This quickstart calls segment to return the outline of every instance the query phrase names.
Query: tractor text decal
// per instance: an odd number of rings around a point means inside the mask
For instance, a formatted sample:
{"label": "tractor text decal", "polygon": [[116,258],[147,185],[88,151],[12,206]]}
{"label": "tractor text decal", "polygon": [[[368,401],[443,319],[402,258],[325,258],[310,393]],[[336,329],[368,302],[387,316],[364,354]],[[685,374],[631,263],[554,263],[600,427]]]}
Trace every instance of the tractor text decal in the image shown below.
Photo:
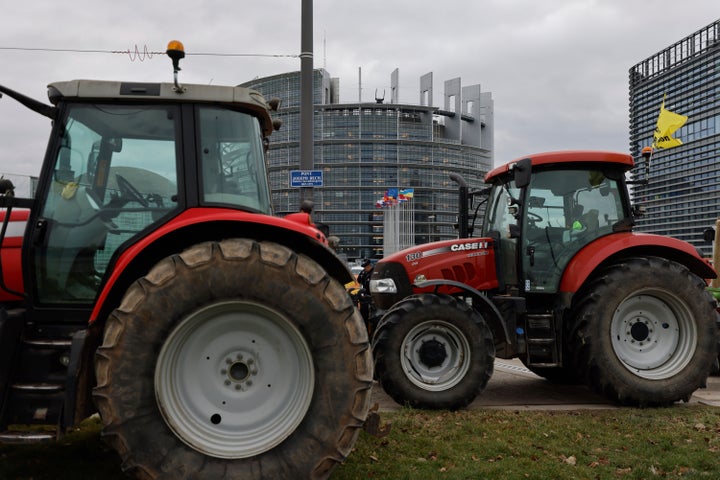
{"label": "tractor text decal", "polygon": [[483,249],[488,249],[488,242],[469,242],[471,243],[454,244],[450,246],[450,251],[463,251]]}
{"label": "tractor text decal", "polygon": [[[460,243],[434,249],[423,252],[423,251],[412,252],[406,255],[406,262],[415,262],[423,258],[445,253],[452,252],[472,251],[479,250],[486,250],[489,246],[489,242],[468,242],[464,243]],[[472,253],[467,256],[478,256],[480,253]]]}
{"label": "tractor text decal", "polygon": [[422,259],[423,253],[421,252],[414,252],[406,255],[406,261],[409,262],[415,261],[420,259],[421,257]]}

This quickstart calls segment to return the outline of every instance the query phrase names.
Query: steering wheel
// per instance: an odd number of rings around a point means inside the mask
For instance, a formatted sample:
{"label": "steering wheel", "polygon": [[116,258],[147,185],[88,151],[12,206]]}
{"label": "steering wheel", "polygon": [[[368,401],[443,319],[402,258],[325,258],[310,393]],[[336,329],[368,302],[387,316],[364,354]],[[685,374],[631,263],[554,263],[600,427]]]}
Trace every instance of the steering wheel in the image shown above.
{"label": "steering wheel", "polygon": [[536,223],[541,222],[544,220],[541,216],[532,212],[528,211],[527,214],[528,218],[534,222]]}
{"label": "steering wheel", "polygon": [[117,184],[122,196],[135,201],[144,207],[148,207],[149,203],[135,187],[121,175],[116,174]]}

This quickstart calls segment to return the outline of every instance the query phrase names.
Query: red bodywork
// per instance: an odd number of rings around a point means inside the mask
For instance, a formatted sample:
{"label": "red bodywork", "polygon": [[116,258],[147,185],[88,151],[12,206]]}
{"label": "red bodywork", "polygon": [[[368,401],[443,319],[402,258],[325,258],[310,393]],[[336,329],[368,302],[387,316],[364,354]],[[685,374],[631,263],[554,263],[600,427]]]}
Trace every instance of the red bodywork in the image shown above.
{"label": "red bodywork", "polygon": [[327,240],[321,232],[312,226],[304,223],[302,219],[288,219],[246,212],[216,208],[192,208],[183,212],[171,221],[141,239],[126,250],[121,254],[110,275],[99,294],[90,317],[90,324],[96,320],[112,288],[124,270],[136,256],[140,254],[150,245],[162,237],[189,226],[200,224],[209,224],[213,222],[229,222],[259,224],[277,227],[286,231],[294,231],[310,237],[321,243],[327,245]]}
{"label": "red bodywork", "polygon": [[[493,240],[489,238],[469,238],[436,242],[406,249],[384,258],[382,262],[395,262],[403,266],[411,283],[424,279],[431,280],[441,279],[459,282],[480,291],[492,290],[498,287],[498,281]],[[631,256],[635,251],[644,256],[653,254],[676,261],[685,265],[694,273],[702,278],[715,278],[716,274],[709,261],[701,257],[691,244],[673,238],[650,234],[626,232],[604,236],[592,242],[579,251],[566,267],[559,288],[560,292],[575,293],[599,265],[609,258],[619,254]],[[438,291],[450,294],[460,293],[463,289],[453,286],[443,286]],[[413,288],[414,293],[433,292],[438,287],[432,286],[423,288]]]}
{"label": "red bodywork", "polygon": [[[413,284],[417,279],[417,275],[423,275],[428,280],[442,279],[460,282],[482,291],[497,288],[498,282],[496,271],[495,253],[492,238],[468,238],[435,242],[406,249],[384,258],[382,262],[396,262],[402,265],[406,271],[409,279]],[[450,293],[456,293],[462,290],[457,288],[443,287],[441,292]],[[428,291],[433,291],[433,287],[422,289],[415,289],[416,293]]]}
{"label": "red bodywork", "polygon": [[696,249],[686,242],[674,238],[651,234],[628,232],[621,232],[601,237],[587,245],[578,252],[565,269],[559,288],[561,292],[576,292],[594,269],[602,262],[608,258],[620,252],[626,252],[631,255],[633,250],[641,251],[643,256],[653,254],[676,261],[687,266],[694,273],[704,279],[715,278],[717,274],[708,260],[700,256]]}
{"label": "red bodywork", "polygon": [[[21,258],[22,243],[24,234],[29,216],[29,210],[23,209],[12,210],[5,235],[0,250],[0,261],[2,264],[2,273],[5,285],[10,289],[19,292],[24,292]],[[22,299],[0,288],[0,302],[16,301]],[[6,211],[0,211],[0,224],[5,221]]]}
{"label": "red bodywork", "polygon": [[[230,222],[269,225],[288,231],[294,231],[312,238],[317,242],[327,245],[327,240],[321,232],[308,223],[305,217],[296,217],[289,219],[219,208],[194,208],[183,212],[168,223],[143,238],[123,252],[98,297],[91,316],[91,322],[95,320],[111,289],[126,267],[149,245],[155,241],[180,229],[201,223],[220,222]],[[14,291],[23,292],[23,281],[21,255],[23,237],[30,210],[13,210],[0,253],[2,262],[3,277],[7,286]],[[0,289],[0,302],[20,300],[20,297]],[[0,210],[0,223],[4,220],[5,212]]]}

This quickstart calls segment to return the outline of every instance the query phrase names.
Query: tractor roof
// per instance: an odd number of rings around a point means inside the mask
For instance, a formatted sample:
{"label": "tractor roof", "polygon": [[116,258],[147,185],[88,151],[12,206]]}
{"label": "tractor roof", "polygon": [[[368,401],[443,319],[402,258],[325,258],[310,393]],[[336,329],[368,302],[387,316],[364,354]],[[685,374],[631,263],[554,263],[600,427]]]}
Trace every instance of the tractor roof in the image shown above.
{"label": "tractor roof", "polygon": [[90,80],[72,80],[52,83],[48,87],[48,96],[51,102],[55,105],[62,99],[123,100],[127,99],[135,101],[139,100],[165,102],[202,102],[229,105],[235,105],[256,114],[260,120],[264,135],[270,135],[273,129],[272,122],[269,112],[270,107],[264,97],[257,91],[243,87],[211,85],[183,84],[181,91],[172,83],[145,83]]}
{"label": "tractor roof", "polygon": [[[635,165],[632,156],[624,153],[600,151],[558,151],[535,154],[525,157],[521,159],[529,158],[533,167],[543,165],[558,165],[571,166],[574,164],[590,164],[594,163],[611,164],[624,170],[629,170]],[[486,174],[485,179],[485,183],[490,183],[497,177],[506,174],[520,159],[516,159],[506,164],[495,168]]]}

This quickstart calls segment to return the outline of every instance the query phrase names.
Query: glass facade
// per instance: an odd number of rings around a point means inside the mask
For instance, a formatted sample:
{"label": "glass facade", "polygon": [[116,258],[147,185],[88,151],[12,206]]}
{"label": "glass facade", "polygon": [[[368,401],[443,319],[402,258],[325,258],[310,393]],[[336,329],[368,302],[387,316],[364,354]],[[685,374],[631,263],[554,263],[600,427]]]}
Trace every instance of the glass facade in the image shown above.
{"label": "glass facade", "polygon": [[[712,245],[703,241],[701,232],[714,225],[720,211],[720,19],[637,64],[630,69],[630,149],[637,162],[633,172],[636,180],[647,179],[647,184],[635,184],[634,189],[634,201],[645,206],[648,213],[638,221],[637,230],[675,237],[692,243],[708,257],[712,252]],[[681,146],[665,149],[655,149],[648,169],[641,155],[642,148],[653,144],[653,134],[663,98],[667,110],[689,117],[687,122],[672,135],[683,142]]]}
{"label": "glass facade", "polygon": [[[449,179],[450,172],[462,175],[471,188],[481,187],[484,175],[492,166],[492,150],[480,145],[480,141],[463,142],[459,136],[448,134],[445,125],[446,118],[456,118],[453,114],[431,106],[381,103],[338,104],[333,86],[338,82],[321,69],[314,72],[314,169],[323,171],[323,187],[314,187],[312,196],[315,207],[313,218],[329,226],[331,234],[340,238],[339,252],[351,260],[361,258],[379,258],[383,256],[383,209],[375,207],[387,190],[392,188],[413,189],[414,241],[418,244],[457,237],[456,223],[458,191],[457,185]],[[282,215],[297,211],[300,204],[300,189],[290,187],[290,171],[299,169],[300,73],[294,72],[253,80],[242,85],[258,90],[267,98],[281,98],[281,107],[275,116],[283,122],[281,129],[272,135],[268,158],[268,171],[275,214]],[[464,129],[478,129],[476,137],[491,123],[492,110],[489,106],[483,113],[483,119],[462,115]]]}

